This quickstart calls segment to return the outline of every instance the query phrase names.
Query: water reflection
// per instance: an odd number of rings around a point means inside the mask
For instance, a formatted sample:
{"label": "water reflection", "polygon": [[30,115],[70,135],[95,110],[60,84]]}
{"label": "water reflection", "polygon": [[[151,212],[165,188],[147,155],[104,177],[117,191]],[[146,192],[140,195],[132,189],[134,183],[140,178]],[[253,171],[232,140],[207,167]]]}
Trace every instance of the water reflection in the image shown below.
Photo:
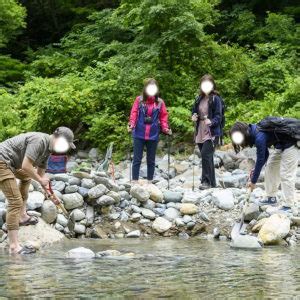
{"label": "water reflection", "polygon": [[[205,241],[198,239],[187,240],[169,239],[158,239],[156,240],[103,240],[87,241],[81,240],[69,241],[44,250],[35,255],[28,257],[8,257],[6,253],[0,253],[0,296],[18,299],[28,297],[37,299],[42,297],[57,298],[95,298],[99,297],[116,298],[162,298],[169,297],[181,299],[218,298],[291,298],[300,297],[300,258],[299,249],[277,248],[270,248],[259,251],[231,250],[226,242]],[[84,246],[96,251],[114,249],[126,252],[136,252],[136,258],[131,260],[113,260],[101,259],[85,261],[66,260],[63,253],[76,246]]]}

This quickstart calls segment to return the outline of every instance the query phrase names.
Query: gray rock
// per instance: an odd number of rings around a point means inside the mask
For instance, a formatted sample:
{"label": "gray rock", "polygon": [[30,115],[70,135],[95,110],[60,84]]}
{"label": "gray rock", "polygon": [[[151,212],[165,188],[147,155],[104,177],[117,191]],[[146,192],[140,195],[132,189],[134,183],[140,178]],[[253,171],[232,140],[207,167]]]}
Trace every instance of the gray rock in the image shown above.
{"label": "gray rock", "polygon": [[98,184],[98,185],[89,190],[88,195],[90,199],[95,199],[100,197],[107,193],[108,191],[107,187],[102,184]]}
{"label": "gray rock", "polygon": [[133,211],[136,213],[141,213],[141,208],[135,205],[131,205],[132,212]]}
{"label": "gray rock", "polygon": [[216,227],[213,229],[213,236],[216,240],[217,239],[220,237],[220,229]]}
{"label": "gray rock", "polygon": [[58,173],[60,174],[55,174],[54,177],[55,181],[59,181],[58,182],[60,181],[67,182],[69,181],[69,177],[70,177],[68,174],[64,173]]}
{"label": "gray rock", "polygon": [[151,223],[152,222],[148,219],[142,218],[138,223],[143,225],[147,225]]}
{"label": "gray rock", "polygon": [[132,220],[130,221],[136,222],[140,220],[141,218],[141,214],[139,213],[134,213],[132,214],[130,219]]}
{"label": "gray rock", "polygon": [[117,192],[119,191],[119,187],[118,185],[114,183],[114,181],[106,177],[96,176],[94,179],[97,184],[102,184],[108,188],[110,190],[112,190]]}
{"label": "gray rock", "polygon": [[64,194],[62,197],[64,204],[65,208],[68,210],[74,209],[82,206],[84,202],[83,197],[78,193],[73,193],[71,194]]}
{"label": "gray rock", "polygon": [[79,187],[76,185],[69,185],[71,186],[66,186],[65,191],[66,194],[70,193],[74,193],[78,191]]}
{"label": "gray rock", "polygon": [[6,198],[3,192],[1,190],[0,192],[0,202],[5,202]]}
{"label": "gray rock", "polygon": [[178,235],[178,236],[180,239],[184,239],[185,240],[190,238],[190,236],[185,232],[180,232]]}
{"label": "gray rock", "polygon": [[164,216],[165,210],[165,208],[155,207],[153,210],[155,214],[159,215],[160,216]]}
{"label": "gray rock", "polygon": [[78,168],[78,163],[74,161],[68,161],[66,165],[66,168],[67,172],[71,172],[77,168]]}
{"label": "gray rock", "polygon": [[175,224],[179,227],[184,227],[185,225],[185,223],[182,218],[176,218],[175,220]]}
{"label": "gray rock", "polygon": [[248,174],[235,174],[237,175],[226,176],[221,178],[221,182],[223,183],[226,188],[234,187],[236,188],[240,187],[244,187],[246,185],[248,178]]}
{"label": "gray rock", "polygon": [[75,221],[80,221],[84,219],[85,217],[85,213],[81,210],[77,208],[78,209],[75,209],[72,211],[72,215]]}
{"label": "gray rock", "polygon": [[210,219],[208,215],[204,212],[200,212],[199,215],[199,216],[203,221],[208,222],[210,221]]}
{"label": "gray rock", "polygon": [[96,148],[91,148],[88,154],[89,158],[93,160],[97,160],[98,158],[98,154],[99,156],[98,151],[98,149]]}
{"label": "gray rock", "polygon": [[42,193],[38,191],[33,191],[28,194],[28,197],[26,205],[28,210],[34,210],[38,208],[42,207],[43,203],[45,199],[45,195]]}
{"label": "gray rock", "polygon": [[81,179],[76,177],[70,176],[69,179],[68,183],[70,184],[68,185],[75,185],[80,186],[81,184]]}
{"label": "gray rock", "polygon": [[253,249],[261,249],[262,247],[257,237],[248,235],[238,235],[233,239],[232,240],[230,245],[232,248],[236,248]]}
{"label": "gray rock", "polygon": [[41,217],[41,213],[36,211],[27,211],[27,214],[30,216]]}
{"label": "gray rock", "polygon": [[130,200],[130,194],[126,191],[120,191],[119,194],[120,195],[122,199]]}
{"label": "gray rock", "polygon": [[78,192],[81,196],[85,198],[88,197],[88,192],[89,190],[85,188],[81,187],[79,187]]}
{"label": "gray rock", "polygon": [[115,201],[112,197],[105,195],[102,196],[96,201],[99,206],[107,206],[111,205],[115,203]]}
{"label": "gray rock", "polygon": [[55,190],[60,191],[58,192],[63,192],[65,188],[65,182],[63,181],[53,181],[52,184],[52,189]]}
{"label": "gray rock", "polygon": [[171,228],[172,224],[171,222],[166,219],[162,217],[157,217],[159,218],[156,218],[152,225],[152,228],[159,233],[161,233],[165,232]]}
{"label": "gray rock", "polygon": [[93,206],[89,206],[89,204],[86,209],[86,215],[87,225],[92,225],[94,221],[94,210]]}
{"label": "gray rock", "polygon": [[181,202],[181,201],[183,197],[182,193],[178,192],[170,191],[165,191],[163,194],[165,203],[172,202],[176,203]]}
{"label": "gray rock", "polygon": [[168,208],[167,208],[164,213],[164,216],[167,220],[172,221],[179,217],[180,215],[179,211],[175,208],[172,207]]}
{"label": "gray rock", "polygon": [[78,247],[80,248],[77,248],[70,250],[66,253],[66,257],[68,258],[77,259],[90,259],[95,257],[95,253],[91,250],[83,247]]}
{"label": "gray rock", "polygon": [[214,204],[219,208],[225,210],[229,210],[233,208],[234,206],[234,199],[233,194],[231,190],[221,190],[213,192],[212,197]]}
{"label": "gray rock", "polygon": [[192,217],[189,215],[184,215],[183,218],[184,223],[186,223],[186,224],[193,221]]}
{"label": "gray rock", "polygon": [[142,235],[141,234],[140,230],[137,230],[129,232],[126,236],[128,238],[138,238]]}
{"label": "gray rock", "polygon": [[57,217],[56,222],[62,226],[65,227],[67,226],[68,222],[67,218],[62,214],[58,214]]}
{"label": "gray rock", "polygon": [[245,221],[250,221],[254,219],[256,219],[258,218],[260,214],[260,210],[258,205],[254,203],[251,203],[246,207],[245,212]]}
{"label": "gray rock", "polygon": [[1,229],[4,223],[4,219],[3,218],[6,213],[6,209],[2,208],[0,208],[0,223]]}
{"label": "gray rock", "polygon": [[143,202],[143,207],[148,209],[153,210],[155,207],[155,202],[149,199],[150,200],[147,200],[144,204]]}
{"label": "gray rock", "polygon": [[143,203],[150,199],[150,193],[144,188],[138,185],[135,185],[131,188],[130,193],[134,199],[135,198],[139,201]]}
{"label": "gray rock", "polygon": [[81,181],[81,186],[85,188],[90,189],[96,186],[96,184],[93,179],[91,179],[83,178]]}
{"label": "gray rock", "polygon": [[84,234],[86,230],[86,229],[85,225],[76,223],[74,228],[74,232],[78,234]]}
{"label": "gray rock", "polygon": [[187,223],[187,229],[191,229],[195,226],[195,222],[191,221]]}
{"label": "gray rock", "polygon": [[119,212],[116,212],[109,214],[109,218],[112,220],[116,220],[120,217],[120,213]]}
{"label": "gray rock", "polygon": [[121,199],[121,196],[119,195],[120,194],[114,191],[109,191],[107,194],[107,196],[109,196],[114,199],[115,202],[113,203],[117,204],[120,203]]}
{"label": "gray rock", "polygon": [[155,219],[155,214],[152,210],[144,208],[142,208],[141,211],[142,215],[146,218],[151,220]]}
{"label": "gray rock", "polygon": [[42,206],[42,219],[47,223],[52,223],[56,220],[57,214],[57,209],[54,203],[50,200],[45,200]]}
{"label": "gray rock", "polygon": [[77,153],[77,156],[82,159],[87,159],[89,156],[88,152],[83,150],[79,150]]}
{"label": "gray rock", "polygon": [[121,211],[120,216],[120,220],[124,222],[128,221],[129,217],[129,216],[125,211]]}
{"label": "gray rock", "polygon": [[58,223],[55,224],[55,229],[61,232],[65,231],[64,230],[64,227]]}

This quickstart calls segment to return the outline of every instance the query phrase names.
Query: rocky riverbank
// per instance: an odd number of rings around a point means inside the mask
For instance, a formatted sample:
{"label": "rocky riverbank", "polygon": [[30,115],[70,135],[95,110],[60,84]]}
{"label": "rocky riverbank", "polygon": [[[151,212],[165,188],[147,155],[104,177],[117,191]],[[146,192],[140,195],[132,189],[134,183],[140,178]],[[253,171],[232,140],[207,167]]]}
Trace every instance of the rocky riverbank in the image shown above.
{"label": "rocky riverbank", "polygon": [[[114,180],[110,171],[108,173],[95,171],[101,160],[96,150],[92,149],[89,153],[81,151],[67,163],[68,173],[62,174],[50,175],[54,192],[63,202],[66,209],[71,212],[76,222],[74,232],[70,232],[67,226],[68,221],[50,200],[46,200],[41,188],[35,181],[31,184],[27,208],[30,214],[39,217],[53,229],[61,233],[58,240],[63,236],[81,238],[135,238],[157,236],[178,236],[185,239],[195,236],[200,236],[204,238],[230,239],[230,233],[233,225],[240,215],[247,193],[245,186],[248,178],[249,169],[253,166],[255,155],[252,149],[248,149],[237,155],[230,151],[217,151],[215,157],[218,188],[203,191],[199,191],[197,187],[201,170],[198,157],[193,166],[193,157],[175,156],[171,158],[170,179],[170,190],[167,189],[167,170],[168,162],[166,156],[157,159],[155,182],[149,186],[142,180],[140,185],[131,185],[129,181],[129,170],[130,162],[126,160],[114,167]],[[250,205],[246,213],[246,220],[250,222],[248,229],[250,234],[257,235],[266,244],[275,244],[282,243],[288,245],[293,245],[300,241],[300,217],[280,215],[277,209],[272,207],[266,207],[261,211],[256,202],[264,196],[263,185],[260,183],[250,197]],[[0,214],[4,214],[6,210],[6,199],[1,192],[0,197]],[[44,238],[39,235],[34,239],[42,241],[47,238],[46,231]],[[192,191],[194,169],[196,189]],[[300,176],[299,168],[297,176],[297,188],[299,188]],[[142,166],[141,177],[145,176],[146,168]],[[34,226],[30,226],[26,230],[36,230]],[[263,182],[263,173],[259,181]],[[281,199],[280,191],[277,196]]]}

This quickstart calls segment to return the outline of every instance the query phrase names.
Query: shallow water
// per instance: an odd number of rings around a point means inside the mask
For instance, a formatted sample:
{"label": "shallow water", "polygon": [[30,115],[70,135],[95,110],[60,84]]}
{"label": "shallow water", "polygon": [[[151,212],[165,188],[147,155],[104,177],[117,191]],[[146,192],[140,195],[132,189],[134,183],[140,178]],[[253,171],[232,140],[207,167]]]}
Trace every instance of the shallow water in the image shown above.
{"label": "shallow water", "polygon": [[[229,298],[234,299],[245,298],[249,299],[274,298],[300,299],[300,253],[299,248],[266,248],[261,251],[232,250],[227,242],[220,242],[195,239],[185,240],[165,239],[147,240],[128,239],[118,240],[74,240],[59,244],[41,251],[36,255],[20,258],[10,257],[4,252],[0,253],[0,296],[20,299],[25,298],[39,299],[44,297],[60,299],[65,298],[93,299],[97,298],[116,299],[128,299],[135,298],[139,299],[160,298],[193,299],[220,299]],[[78,260],[64,259],[65,251],[79,246],[84,246],[96,251],[111,249],[127,252],[136,252],[136,258],[124,260],[97,259],[89,260]]]}

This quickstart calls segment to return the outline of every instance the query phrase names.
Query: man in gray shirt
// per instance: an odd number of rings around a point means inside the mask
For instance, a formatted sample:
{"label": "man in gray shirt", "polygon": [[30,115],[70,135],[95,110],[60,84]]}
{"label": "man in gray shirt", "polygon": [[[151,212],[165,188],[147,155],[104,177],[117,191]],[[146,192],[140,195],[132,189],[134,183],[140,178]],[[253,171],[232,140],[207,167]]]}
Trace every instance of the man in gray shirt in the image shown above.
{"label": "man in gray shirt", "polygon": [[[49,186],[49,179],[45,174],[48,159],[51,153],[67,153],[70,148],[75,149],[73,132],[68,127],[58,127],[52,135],[38,132],[31,132],[19,135],[0,143],[0,187],[8,201],[8,205],[6,221],[8,233],[10,253],[14,253],[25,254],[34,252],[34,250],[28,247],[21,247],[18,241],[18,230],[20,225],[36,224],[38,222],[37,218],[31,217],[26,213],[26,201],[28,197],[28,192],[31,179],[35,180],[45,187]],[[18,188],[16,178],[21,180]]]}

